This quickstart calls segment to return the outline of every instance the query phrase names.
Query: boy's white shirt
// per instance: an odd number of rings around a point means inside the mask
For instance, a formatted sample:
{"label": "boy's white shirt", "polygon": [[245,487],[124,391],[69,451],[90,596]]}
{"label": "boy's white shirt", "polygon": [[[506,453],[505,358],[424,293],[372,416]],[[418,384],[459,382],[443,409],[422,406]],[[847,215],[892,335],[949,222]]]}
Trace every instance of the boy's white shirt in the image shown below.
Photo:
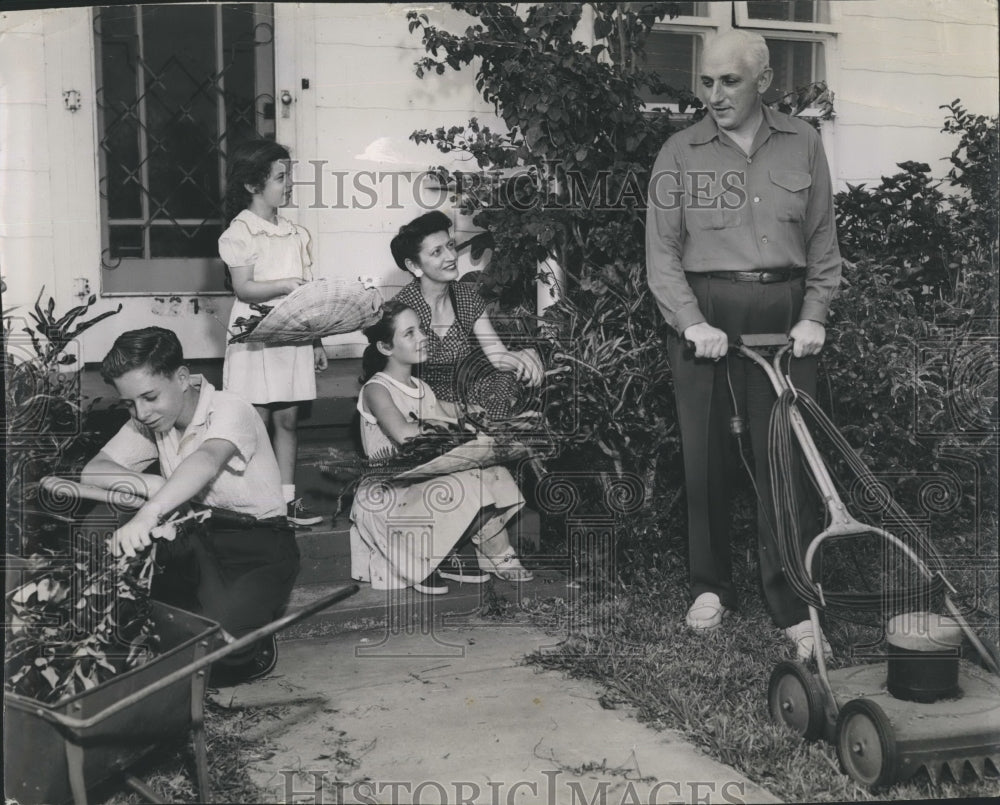
{"label": "boy's white shirt", "polygon": [[181,434],[175,427],[164,433],[153,433],[133,419],[129,420],[102,450],[110,459],[127,468],[138,472],[158,458],[162,476],[169,478],[183,461],[209,439],[222,439],[236,446],[236,452],[219,473],[194,500],[205,504],[262,518],[284,515],[286,509],[279,471],[264,423],[250,403],[231,393],[218,390],[200,375],[191,375],[192,386],[199,389],[198,402],[191,421]]}

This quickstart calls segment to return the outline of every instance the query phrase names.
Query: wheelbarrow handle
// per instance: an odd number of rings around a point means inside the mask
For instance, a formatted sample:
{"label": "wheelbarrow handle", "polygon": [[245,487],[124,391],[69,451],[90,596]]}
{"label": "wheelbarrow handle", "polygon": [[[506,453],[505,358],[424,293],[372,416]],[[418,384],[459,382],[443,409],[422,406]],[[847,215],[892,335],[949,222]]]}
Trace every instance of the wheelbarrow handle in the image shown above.
{"label": "wheelbarrow handle", "polygon": [[250,646],[256,642],[357,593],[360,588],[356,583],[344,587],[294,612],[288,614],[178,669],[88,718],[77,718],[44,708],[39,707],[34,712],[39,717],[71,730],[84,731],[155,693],[186,678],[228,655]]}

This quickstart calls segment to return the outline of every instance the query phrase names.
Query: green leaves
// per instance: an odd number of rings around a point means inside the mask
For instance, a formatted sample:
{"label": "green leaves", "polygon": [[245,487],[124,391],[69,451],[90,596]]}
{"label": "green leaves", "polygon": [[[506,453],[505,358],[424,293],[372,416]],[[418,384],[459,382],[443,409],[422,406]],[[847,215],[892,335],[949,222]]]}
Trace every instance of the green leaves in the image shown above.
{"label": "green leaves", "polygon": [[150,574],[153,558],[150,551],[138,557],[113,559],[102,545],[76,552],[75,562],[37,557],[30,578],[8,596],[6,617],[11,626],[5,646],[5,688],[11,691],[50,704],[94,687],[113,676],[147,661],[155,652],[154,624],[149,620],[151,608],[146,585],[140,581]]}
{"label": "green leaves", "polygon": [[910,160],[898,163],[900,171],[871,188],[853,185],[836,196],[838,228],[842,253],[850,260],[873,258],[877,270],[911,291],[920,316],[938,316],[939,300],[952,298],[962,281],[962,266],[978,258],[996,263],[998,193],[997,118],[971,117],[957,100],[945,108],[951,111],[942,130],[961,137],[950,158],[952,167],[947,180],[962,192],[945,194],[940,188],[941,183],[931,178],[930,165]]}
{"label": "green leaves", "polygon": [[[44,293],[44,285],[34,306],[34,312],[29,314],[35,323],[34,332],[28,329],[23,331],[30,334],[34,343],[45,361],[53,361],[65,364],[75,361],[75,357],[61,354],[70,341],[104,319],[122,310],[121,302],[116,310],[104,312],[90,320],[81,323],[74,329],[69,329],[73,323],[96,303],[97,297],[92,294],[85,304],[73,308],[57,319],[54,315],[55,299],[50,296],[44,311],[39,304]],[[42,352],[38,344],[36,333],[48,341],[47,351]]]}
{"label": "green leaves", "polygon": [[57,315],[55,301],[50,297],[43,307],[44,286],[28,315],[33,324],[19,333],[12,332],[11,310],[6,311],[3,332],[4,390],[7,466],[6,483],[8,551],[17,552],[45,535],[25,512],[35,507],[38,478],[53,474],[60,463],[68,464],[78,457],[74,451],[89,444],[96,434],[83,427],[79,375],[65,368],[78,362],[78,355],[67,349],[80,334],[121,309],[107,311],[86,321],[82,318],[97,301],[95,295],[62,315]]}

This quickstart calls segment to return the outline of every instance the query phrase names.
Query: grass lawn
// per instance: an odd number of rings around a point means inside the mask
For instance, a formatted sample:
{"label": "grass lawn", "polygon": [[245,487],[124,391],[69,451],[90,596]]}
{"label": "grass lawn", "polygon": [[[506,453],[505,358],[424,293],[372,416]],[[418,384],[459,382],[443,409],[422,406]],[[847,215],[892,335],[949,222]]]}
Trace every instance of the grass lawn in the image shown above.
{"label": "grass lawn", "polygon": [[[626,561],[617,569],[613,594],[598,598],[582,595],[571,606],[564,598],[535,601],[529,609],[533,622],[567,637],[556,650],[531,656],[530,663],[599,681],[606,686],[605,707],[627,705],[637,708],[638,717],[657,729],[674,728],[713,757],[735,768],[788,802],[921,799],[1000,796],[1000,780],[994,775],[981,782],[971,778],[933,784],[923,771],[910,781],[874,795],[839,771],[835,747],[822,742],[808,743],[771,722],[767,709],[767,684],[776,663],[794,657],[790,646],[770,620],[757,585],[757,565],[748,548],[749,519],[745,517],[734,547],[735,577],[742,606],[715,633],[695,634],[683,625],[688,601],[686,559],[665,536],[648,534],[659,527],[633,523],[623,538],[636,537]],[[825,627],[836,655],[832,668],[860,664],[849,657],[850,646],[879,637],[878,630],[835,620]],[[997,604],[995,586],[979,607],[991,613],[995,631]],[[962,592],[962,579],[950,578]]]}

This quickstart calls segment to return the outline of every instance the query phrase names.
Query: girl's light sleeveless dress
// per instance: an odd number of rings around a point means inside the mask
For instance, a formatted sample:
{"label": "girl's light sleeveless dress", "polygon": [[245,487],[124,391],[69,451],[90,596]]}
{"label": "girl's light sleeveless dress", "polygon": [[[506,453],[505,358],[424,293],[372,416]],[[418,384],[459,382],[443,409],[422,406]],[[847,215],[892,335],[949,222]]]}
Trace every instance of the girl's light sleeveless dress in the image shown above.
{"label": "girl's light sleeveless dress", "polygon": [[[371,583],[374,589],[399,589],[421,581],[429,575],[479,519],[484,507],[489,507],[489,519],[472,538],[478,552],[493,558],[511,552],[506,525],[524,505],[524,499],[508,470],[501,466],[457,472],[404,486],[373,474],[365,477],[356,492],[351,513],[351,533],[352,578]],[[428,385],[413,377],[413,386],[405,385],[383,373],[378,373],[365,384],[377,383],[387,389],[393,401],[407,419],[439,418],[436,397]],[[362,442],[366,455],[383,454],[396,448],[359,397]]]}
{"label": "girl's light sleeveless dress", "polygon": [[[223,370],[223,388],[239,395],[253,404],[312,400],[317,397],[313,351],[311,344],[289,345],[270,345],[262,343],[237,343],[226,346]],[[245,209],[236,216],[219,240],[219,256],[230,266],[253,266],[253,281],[266,281],[294,277],[311,280],[311,259],[308,252],[309,236],[306,230],[279,216],[276,225]],[[232,335],[240,331],[235,325],[236,318],[260,315],[247,304],[236,298],[230,315],[229,330]],[[284,296],[261,303],[274,307]]]}

